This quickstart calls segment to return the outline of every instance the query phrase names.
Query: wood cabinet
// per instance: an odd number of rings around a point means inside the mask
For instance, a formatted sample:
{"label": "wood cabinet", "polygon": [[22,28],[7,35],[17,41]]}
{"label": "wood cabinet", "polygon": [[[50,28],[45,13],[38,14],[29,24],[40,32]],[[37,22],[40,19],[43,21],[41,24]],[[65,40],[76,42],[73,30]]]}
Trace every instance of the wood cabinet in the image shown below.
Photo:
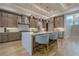
{"label": "wood cabinet", "polygon": [[9,41],[15,40],[19,40],[20,38],[20,33],[18,32],[13,32],[8,34],[9,38]]}
{"label": "wood cabinet", "polygon": [[47,21],[46,20],[42,20],[43,28],[46,28]]}
{"label": "wood cabinet", "polygon": [[7,33],[3,33],[2,32],[1,37],[2,42],[7,42],[8,40],[8,34]]}
{"label": "wood cabinet", "polygon": [[19,32],[17,32],[13,35],[15,35],[16,40],[20,40],[21,38],[21,33]]}
{"label": "wood cabinet", "polygon": [[2,15],[0,11],[0,27],[2,27]]}
{"label": "wood cabinet", "polygon": [[1,32],[0,35],[0,42],[2,42],[1,36]]}
{"label": "wood cabinet", "polygon": [[7,18],[8,24],[7,23],[8,27],[17,27],[18,23],[18,16],[13,14],[8,14],[8,20]]}
{"label": "wood cabinet", "polygon": [[0,12],[2,13],[2,27],[7,27],[8,21],[7,22],[8,18],[8,13],[4,12]]}
{"label": "wood cabinet", "polygon": [[6,42],[16,40],[22,39],[20,37],[20,32],[6,32],[4,33],[0,33],[0,44],[2,42]]}
{"label": "wood cabinet", "polygon": [[17,27],[18,25],[18,19],[19,21],[18,15],[11,13],[0,11],[0,27]]}
{"label": "wood cabinet", "polygon": [[59,17],[55,17],[55,26],[54,24],[55,28],[61,27],[64,27],[64,16],[57,16]]}
{"label": "wood cabinet", "polygon": [[8,40],[8,34],[6,33],[0,33],[0,43],[3,42],[7,42]]}
{"label": "wood cabinet", "polygon": [[37,21],[35,19],[31,19],[30,22],[30,27],[35,28],[37,27]]}
{"label": "wood cabinet", "polygon": [[48,31],[53,31],[54,29],[54,18],[49,18],[48,21]]}

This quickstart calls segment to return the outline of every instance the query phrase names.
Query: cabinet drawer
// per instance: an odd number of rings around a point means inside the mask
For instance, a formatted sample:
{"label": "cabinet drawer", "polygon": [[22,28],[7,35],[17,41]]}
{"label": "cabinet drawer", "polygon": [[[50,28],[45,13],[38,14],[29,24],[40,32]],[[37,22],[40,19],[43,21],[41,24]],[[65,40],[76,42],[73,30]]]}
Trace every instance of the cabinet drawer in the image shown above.
{"label": "cabinet drawer", "polygon": [[2,16],[0,11],[0,27],[2,27]]}
{"label": "cabinet drawer", "polygon": [[9,40],[11,41],[12,40],[16,40],[20,39],[20,35],[21,34],[17,33],[13,32],[15,33],[9,33]]}
{"label": "cabinet drawer", "polygon": [[1,36],[1,41],[3,42],[7,42],[8,40],[8,34],[6,33],[2,33]]}
{"label": "cabinet drawer", "polygon": [[2,42],[1,32],[0,35],[0,42]]}

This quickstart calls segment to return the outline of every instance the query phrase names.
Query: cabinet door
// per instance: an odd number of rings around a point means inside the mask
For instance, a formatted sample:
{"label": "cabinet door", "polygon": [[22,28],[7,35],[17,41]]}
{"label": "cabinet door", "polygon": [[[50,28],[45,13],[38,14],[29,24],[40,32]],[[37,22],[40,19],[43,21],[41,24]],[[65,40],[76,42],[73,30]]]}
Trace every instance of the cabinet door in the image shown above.
{"label": "cabinet door", "polygon": [[64,27],[64,17],[61,16],[60,19],[60,27]]}
{"label": "cabinet door", "polygon": [[36,19],[33,18],[33,16],[31,16],[30,21],[30,27],[35,28],[37,27],[37,23]]}
{"label": "cabinet door", "polygon": [[0,27],[2,27],[2,16],[0,11]]}
{"label": "cabinet door", "polygon": [[18,16],[17,15],[13,15],[13,21],[12,19],[13,23],[13,27],[17,27],[18,25]]}
{"label": "cabinet door", "polygon": [[11,32],[13,33],[9,33],[9,41],[16,40],[20,39],[20,33],[18,32]]}
{"label": "cabinet door", "polygon": [[20,39],[20,34],[21,33],[18,32],[14,33],[16,40]]}
{"label": "cabinet door", "polygon": [[46,28],[46,22],[47,24],[46,20],[44,20],[42,21],[43,27],[44,28]]}
{"label": "cabinet door", "polygon": [[8,27],[17,27],[18,23],[18,16],[13,14],[8,14]]}
{"label": "cabinet door", "polygon": [[18,23],[22,23],[22,17],[20,16],[18,16],[18,21],[17,19]]}
{"label": "cabinet door", "polygon": [[2,42],[1,33],[0,34],[0,42]]}
{"label": "cabinet door", "polygon": [[2,27],[7,27],[7,26],[8,20],[7,22],[8,18],[8,14],[6,12],[2,12]]}
{"label": "cabinet door", "polygon": [[18,16],[16,15],[14,15],[14,23],[13,23],[15,27],[18,27]]}
{"label": "cabinet door", "polygon": [[15,36],[14,38],[15,35],[12,33],[7,34],[9,35],[9,41],[15,40]]}
{"label": "cabinet door", "polygon": [[7,42],[8,40],[8,34],[6,33],[2,33],[1,35],[2,39],[1,37],[2,41],[3,42]]}
{"label": "cabinet door", "polygon": [[55,20],[55,28],[61,27],[60,26],[60,22],[59,17],[56,17]]}
{"label": "cabinet door", "polygon": [[55,17],[55,28],[60,27],[64,27],[64,16],[57,16],[59,17]]}

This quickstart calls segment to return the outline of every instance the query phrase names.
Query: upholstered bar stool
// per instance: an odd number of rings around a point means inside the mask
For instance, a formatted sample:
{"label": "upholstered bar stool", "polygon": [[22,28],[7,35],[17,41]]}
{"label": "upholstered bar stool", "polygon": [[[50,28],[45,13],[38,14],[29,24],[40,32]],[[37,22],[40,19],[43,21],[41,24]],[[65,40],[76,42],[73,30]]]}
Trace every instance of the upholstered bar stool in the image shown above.
{"label": "upholstered bar stool", "polygon": [[[41,48],[43,49],[44,48],[46,48],[46,54],[48,54],[48,51],[49,47],[48,49],[49,45],[49,34],[39,34],[41,35],[37,35],[35,39],[36,43],[40,45],[41,45],[45,46]],[[40,49],[40,48],[39,47],[39,49]]]}
{"label": "upholstered bar stool", "polygon": [[58,32],[54,32],[49,34],[49,39],[52,40],[57,40],[58,38]]}
{"label": "upholstered bar stool", "polygon": [[49,40],[50,44],[49,43],[51,49],[51,45],[52,47],[54,43],[57,43],[58,37],[58,32],[52,32],[54,33],[50,33],[49,36],[50,42]]}
{"label": "upholstered bar stool", "polygon": [[64,31],[59,31],[58,33],[58,37],[59,39],[63,39],[64,37]]}

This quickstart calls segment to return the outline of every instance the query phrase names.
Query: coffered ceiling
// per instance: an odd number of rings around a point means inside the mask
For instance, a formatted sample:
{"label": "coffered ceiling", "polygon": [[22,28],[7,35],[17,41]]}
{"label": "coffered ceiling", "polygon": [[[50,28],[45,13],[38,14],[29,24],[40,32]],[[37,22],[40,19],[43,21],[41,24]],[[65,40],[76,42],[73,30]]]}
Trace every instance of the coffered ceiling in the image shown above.
{"label": "coffered ceiling", "polygon": [[[60,14],[68,11],[73,10],[79,9],[79,4],[77,3],[11,3],[9,4],[0,4],[0,9],[2,7],[3,8],[4,6],[4,9],[7,9],[21,13],[29,15],[34,15],[38,17],[46,18],[51,17],[54,15]],[[12,8],[13,8],[13,9],[12,10]]]}

